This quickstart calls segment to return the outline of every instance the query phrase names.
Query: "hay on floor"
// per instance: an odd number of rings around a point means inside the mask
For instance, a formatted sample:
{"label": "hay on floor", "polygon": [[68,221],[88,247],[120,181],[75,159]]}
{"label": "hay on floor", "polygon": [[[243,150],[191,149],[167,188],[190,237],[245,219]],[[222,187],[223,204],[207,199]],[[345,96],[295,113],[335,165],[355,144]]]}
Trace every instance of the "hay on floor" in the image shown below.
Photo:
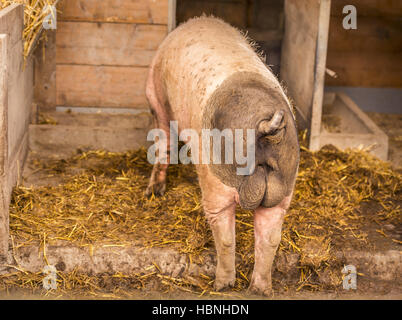
{"label": "hay on floor", "polygon": [[[193,165],[173,165],[169,167],[167,191],[163,197],[147,199],[144,195],[152,167],[147,161],[145,148],[124,153],[113,153],[101,150],[82,152],[68,159],[60,160],[37,161],[33,165],[49,177],[57,175],[64,182],[54,186],[48,185],[34,188],[19,186],[14,190],[10,211],[10,231],[16,248],[26,245],[36,244],[42,246],[60,240],[65,240],[80,246],[113,244],[125,246],[135,243],[149,247],[170,247],[189,255],[193,262],[201,259],[203,251],[214,246],[211,232],[202,212],[201,193]],[[326,287],[335,288],[342,283],[341,266],[334,254],[336,248],[350,247],[355,249],[373,247],[375,241],[367,227],[375,224],[383,237],[388,235],[383,225],[401,226],[401,173],[394,171],[389,165],[360,150],[342,152],[331,146],[327,146],[314,154],[302,146],[300,167],[292,203],[284,222],[280,251],[299,253],[299,282],[295,284],[297,290],[304,288],[316,290],[324,287],[321,280],[325,278]],[[123,296],[128,293],[122,288],[145,289],[149,282],[159,281],[162,291],[179,289],[200,294],[215,294],[212,288],[213,279],[205,276],[194,279],[174,279],[162,275],[155,268],[136,275],[107,275],[94,277],[76,272],[67,273],[59,272],[60,288],[52,295],[71,293],[101,297],[105,295]],[[252,212],[238,209],[237,214],[237,253],[241,258],[237,270],[237,279],[233,294],[247,287],[252,273],[254,240]],[[15,270],[12,274],[0,276],[0,290],[8,290],[13,287],[26,288],[35,292],[50,294],[41,287],[44,275]],[[400,243],[399,239],[387,239],[396,243]]]}

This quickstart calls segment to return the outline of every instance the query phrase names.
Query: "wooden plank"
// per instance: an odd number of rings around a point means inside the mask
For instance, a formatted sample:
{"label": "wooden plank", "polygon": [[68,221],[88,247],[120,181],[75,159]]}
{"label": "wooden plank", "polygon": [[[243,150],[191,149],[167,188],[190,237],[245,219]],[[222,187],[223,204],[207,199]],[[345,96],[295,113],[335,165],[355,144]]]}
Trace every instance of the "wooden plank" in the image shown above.
{"label": "wooden plank", "polygon": [[346,16],[342,12],[344,6],[348,5],[352,5],[356,6],[358,18],[365,16],[386,17],[400,17],[402,14],[402,1],[398,0],[340,0],[332,1],[331,16]]}
{"label": "wooden plank", "polygon": [[7,139],[8,133],[7,127],[8,127],[7,117],[8,103],[8,90],[7,57],[7,52],[8,34],[0,34],[0,177],[4,175],[7,160],[8,150],[8,143]]}
{"label": "wooden plank", "polygon": [[59,18],[59,21],[81,21],[104,22],[124,22],[133,23],[156,24],[163,24],[167,25],[168,21],[168,0],[101,0],[65,0],[60,3],[60,9],[62,13]]}
{"label": "wooden plank", "polygon": [[8,214],[8,202],[6,199],[6,171],[8,151],[7,140],[8,125],[7,118],[8,100],[7,96],[8,86],[7,63],[7,47],[9,40],[7,34],[0,34],[0,263],[5,263],[6,261],[8,249],[9,227]]}
{"label": "wooden plank", "polygon": [[148,146],[151,144],[147,140],[148,131],[152,129],[152,122],[151,115],[149,115],[148,125],[144,128],[115,128],[107,126],[91,126],[39,125],[30,125],[30,131],[29,142],[31,150],[39,150],[41,155],[53,155],[58,148],[63,155],[69,154],[73,154],[79,147],[92,150],[101,149],[107,150],[113,152],[124,152],[128,150],[134,150],[144,146]]}
{"label": "wooden plank", "polygon": [[22,38],[9,52],[8,64],[9,72],[8,105],[8,155],[11,159],[18,149],[24,135],[28,128],[30,120],[31,106],[33,95],[33,63],[31,58],[28,58],[25,68],[24,67],[24,59],[22,53]]}
{"label": "wooden plank", "polygon": [[311,110],[313,95],[315,62],[318,26],[319,0],[306,1],[308,0],[285,0],[285,29],[284,38],[282,44],[281,69],[281,78],[287,88],[288,93],[295,103],[297,109],[299,126],[304,129],[306,128],[310,129]]}
{"label": "wooden plank", "polygon": [[35,71],[34,100],[41,111],[50,110],[54,110],[56,106],[56,30],[47,30],[47,41],[41,41],[36,49],[34,53],[35,65]]}
{"label": "wooden plank", "polygon": [[0,11],[0,34],[8,34],[10,43],[9,46],[12,47],[21,39],[23,30],[23,19],[20,17],[23,17],[23,5],[19,4],[13,4],[1,10]]}
{"label": "wooden plank", "polygon": [[177,6],[176,0],[168,0],[168,31],[169,33],[175,29],[176,27],[176,4]]}
{"label": "wooden plank", "polygon": [[321,0],[320,4],[319,15],[317,41],[316,56],[315,60],[314,77],[313,95],[311,117],[309,148],[314,151],[319,150],[320,146],[321,123],[324,88],[324,84],[326,64],[328,37],[331,4],[331,0]]}
{"label": "wooden plank", "polygon": [[152,59],[157,48],[167,34],[167,27],[164,25],[148,25],[101,23],[78,22],[59,22],[57,31],[56,44],[56,62],[59,64],[77,64],[100,65],[141,66],[148,66]]}
{"label": "wooden plank", "polygon": [[93,107],[124,107],[143,108],[147,106],[147,101],[145,95],[145,85],[148,68],[138,67],[87,66],[78,65],[57,65],[56,69],[57,77],[56,83],[57,87],[57,105],[62,106]]}
{"label": "wooden plank", "polygon": [[354,52],[346,52],[332,51],[328,53],[327,64],[328,68],[336,72],[338,76],[337,78],[327,77],[326,84],[330,86],[346,86],[369,87],[402,87],[402,66],[400,53],[378,52],[366,52],[359,55]]}
{"label": "wooden plank", "polygon": [[378,17],[358,17],[358,28],[355,30],[345,30],[342,25],[342,17],[331,17],[328,50],[331,51],[352,51],[359,56],[369,51],[374,52],[402,52],[402,43],[401,39],[402,29],[402,24],[400,21],[393,19],[386,19]]}

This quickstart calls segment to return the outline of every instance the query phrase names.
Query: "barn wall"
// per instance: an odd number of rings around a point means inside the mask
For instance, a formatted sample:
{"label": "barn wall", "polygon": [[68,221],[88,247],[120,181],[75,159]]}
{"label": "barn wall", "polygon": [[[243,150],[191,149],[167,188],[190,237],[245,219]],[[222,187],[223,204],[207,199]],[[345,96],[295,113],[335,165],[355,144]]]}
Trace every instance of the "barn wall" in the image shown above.
{"label": "barn wall", "polygon": [[15,185],[20,177],[22,168],[27,153],[28,143],[28,128],[30,120],[31,108],[33,96],[33,63],[30,56],[24,63],[22,34],[23,24],[23,5],[12,5],[0,11],[0,116],[0,260],[4,259],[8,249],[8,211],[12,189]]}
{"label": "barn wall", "polygon": [[[147,69],[158,46],[167,34],[168,12],[168,0],[106,0],[102,1],[92,0],[63,0],[60,5],[61,14],[58,18],[58,23],[54,41],[55,53],[53,64],[53,69],[50,73],[55,72],[54,83],[56,94],[53,101],[59,106],[88,107],[99,107],[144,108],[147,103],[145,95],[145,84],[147,73]],[[38,90],[43,91],[43,87]]]}
{"label": "barn wall", "polygon": [[[332,0],[328,50],[327,67],[339,74],[337,79],[327,76],[325,85],[334,86],[373,87],[402,87],[402,43],[401,39],[402,29],[402,0]],[[342,12],[343,6],[353,4],[357,10],[357,30],[345,30],[342,26],[342,21],[345,16]]]}

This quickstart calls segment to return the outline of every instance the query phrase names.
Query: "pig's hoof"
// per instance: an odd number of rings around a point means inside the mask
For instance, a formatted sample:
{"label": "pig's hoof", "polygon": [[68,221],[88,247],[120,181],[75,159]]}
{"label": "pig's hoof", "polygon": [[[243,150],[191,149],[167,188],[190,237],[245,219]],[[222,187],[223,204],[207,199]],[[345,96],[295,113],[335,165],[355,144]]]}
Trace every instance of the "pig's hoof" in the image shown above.
{"label": "pig's hoof", "polygon": [[145,192],[145,196],[149,197],[153,194],[156,196],[163,196],[166,190],[166,183],[165,182],[161,183],[149,184]]}
{"label": "pig's hoof", "polygon": [[225,290],[225,289],[234,287],[235,283],[235,278],[231,279],[226,279],[222,280],[216,279],[214,285],[214,290],[216,291],[220,291]]}
{"label": "pig's hoof", "polygon": [[248,289],[248,293],[251,294],[268,297],[272,298],[271,297],[273,296],[273,292],[271,287],[259,287],[255,285],[252,284]]}

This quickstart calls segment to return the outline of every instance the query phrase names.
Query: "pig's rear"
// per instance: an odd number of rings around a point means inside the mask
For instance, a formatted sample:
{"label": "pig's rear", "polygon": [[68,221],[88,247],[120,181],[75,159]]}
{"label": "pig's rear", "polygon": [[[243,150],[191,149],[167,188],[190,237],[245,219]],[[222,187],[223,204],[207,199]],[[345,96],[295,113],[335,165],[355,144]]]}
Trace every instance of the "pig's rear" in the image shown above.
{"label": "pig's rear", "polygon": [[[209,164],[210,169],[224,184],[236,189],[239,195],[241,207],[249,209],[254,209],[261,205],[265,207],[274,207],[292,193],[299,159],[297,136],[294,120],[288,100],[276,78],[262,61],[248,41],[239,31],[219,19],[207,17],[193,18],[169,34],[160,47],[152,65],[149,80],[154,87],[167,118],[178,121],[180,130],[187,128],[195,129],[200,133],[201,129],[255,129],[256,151],[255,171],[249,176],[236,175],[238,164]],[[276,123],[276,128],[266,129]],[[200,144],[200,155],[203,148]]]}

